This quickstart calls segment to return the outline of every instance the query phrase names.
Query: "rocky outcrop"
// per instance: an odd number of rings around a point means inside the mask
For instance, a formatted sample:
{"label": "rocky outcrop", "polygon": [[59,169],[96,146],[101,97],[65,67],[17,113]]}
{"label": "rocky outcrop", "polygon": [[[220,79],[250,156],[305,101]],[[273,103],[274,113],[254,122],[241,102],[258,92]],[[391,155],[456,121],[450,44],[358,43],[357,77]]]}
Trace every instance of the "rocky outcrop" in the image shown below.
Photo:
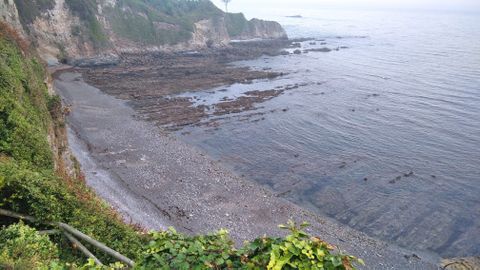
{"label": "rocky outcrop", "polygon": [[242,31],[240,35],[231,37],[237,39],[257,39],[255,38],[264,39],[284,39],[288,37],[285,31],[282,27],[278,22],[270,21],[266,21],[258,19],[251,19],[248,23],[246,28]]}
{"label": "rocky outcrop", "polygon": [[12,26],[12,27],[18,31],[22,31],[22,27],[20,22],[20,18],[15,4],[13,0],[7,0],[3,1],[0,1],[0,20],[1,20],[7,23]]}
{"label": "rocky outcrop", "polygon": [[480,268],[480,257],[468,257],[464,258],[457,258],[447,259],[443,260],[441,264],[441,268],[447,270],[479,270]]}
{"label": "rocky outcrop", "polygon": [[94,56],[97,52],[93,44],[86,34],[82,34],[80,30],[82,23],[80,18],[71,14],[64,0],[56,0],[52,9],[48,10],[40,16],[36,17],[32,24],[28,25],[24,25],[32,40],[36,43],[37,51],[42,58],[50,64],[54,64],[70,56]]}
{"label": "rocky outcrop", "polygon": [[[112,64],[116,61],[115,56],[123,52],[144,52],[196,50],[209,47],[226,47],[232,39],[277,39],[287,37],[279,23],[253,19],[248,22],[241,13],[236,19],[236,31],[231,33],[232,24],[229,18],[230,14],[226,14],[206,0],[196,1],[185,1],[180,4],[169,0],[159,2],[131,0],[120,1],[116,0],[0,0],[0,20],[5,21],[27,37],[36,47],[40,56],[50,64],[65,61],[76,63]],[[79,59],[86,59],[86,61],[76,61]],[[171,11],[172,7],[179,10]]]}
{"label": "rocky outcrop", "polygon": [[202,20],[196,23],[195,24],[195,30],[192,38],[193,44],[202,47],[205,45],[208,47],[217,46],[221,46],[221,47],[226,45],[230,42],[230,38],[228,34],[227,30],[225,26],[225,21],[223,17],[217,19],[216,23],[211,19]]}
{"label": "rocky outcrop", "polygon": [[238,40],[261,39],[286,39],[287,35],[285,31],[279,23],[272,21],[267,21],[256,19],[247,20],[242,13],[229,13],[225,15],[226,20],[226,25],[229,35],[233,39]]}

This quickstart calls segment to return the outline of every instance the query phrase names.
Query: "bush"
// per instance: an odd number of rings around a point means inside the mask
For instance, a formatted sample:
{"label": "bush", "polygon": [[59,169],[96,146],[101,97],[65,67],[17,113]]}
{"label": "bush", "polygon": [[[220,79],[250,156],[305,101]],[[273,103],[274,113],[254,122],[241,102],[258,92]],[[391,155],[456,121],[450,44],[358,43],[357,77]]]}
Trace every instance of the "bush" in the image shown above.
{"label": "bush", "polygon": [[[352,265],[352,261],[363,264],[363,261],[352,256],[339,254],[334,254],[330,252],[335,248],[317,237],[311,237],[303,231],[295,227],[294,223],[290,222],[288,226],[282,226],[285,228],[290,230],[291,234],[289,235],[279,243],[272,244],[270,255],[270,260],[267,268],[273,270],[288,269],[292,269],[319,270],[324,269],[331,270],[350,269],[354,269]],[[309,224],[304,223],[301,227],[307,226]]]}
{"label": "bush", "polygon": [[50,241],[49,237],[45,235],[41,235],[34,229],[21,223],[19,223],[0,230],[0,268],[11,269],[36,269],[48,266],[58,259],[58,251],[57,246]]}
{"label": "bush", "polygon": [[[335,248],[315,237],[311,237],[290,221],[288,226],[281,225],[281,228],[289,229],[290,233],[286,238],[259,238],[250,243],[246,243],[240,250],[235,249],[233,241],[229,237],[227,231],[222,230],[215,234],[189,237],[178,233],[172,228],[164,232],[155,232],[151,234],[152,240],[145,249],[141,261],[137,264],[136,269],[146,270],[151,269],[246,269],[269,269],[273,270],[290,269],[313,269],[336,270],[355,269],[352,263],[359,263],[363,265],[363,261],[352,256],[331,252]],[[302,228],[308,224],[302,224]]]}
{"label": "bush", "polygon": [[0,207],[7,208],[20,213],[26,213],[35,217],[43,221],[58,221],[63,220],[63,217],[73,212],[78,206],[73,195],[68,193],[65,185],[60,181],[54,177],[47,171],[42,172],[34,171],[11,162],[0,162],[0,179],[3,178],[3,184],[0,188]]}
{"label": "bush", "polygon": [[228,33],[232,38],[241,35],[248,27],[248,23],[249,23],[245,17],[242,13],[228,13],[227,15],[226,13],[225,21]]}
{"label": "bush", "polygon": [[10,156],[21,162],[23,161],[39,167],[49,168],[53,168],[53,162],[51,150],[46,137],[49,122],[49,114],[46,103],[47,89],[43,81],[45,74],[43,67],[33,58],[27,58],[23,57],[23,53],[14,45],[15,39],[0,38],[0,153]]}
{"label": "bush", "polygon": [[[122,222],[108,206],[100,200],[81,182],[69,183],[57,177],[50,170],[40,171],[35,171],[17,164],[12,161],[2,161],[0,165],[0,206],[21,213],[31,215],[42,221],[58,221],[70,224],[78,229],[124,254],[133,258],[137,257],[144,242],[143,237],[132,228]],[[62,258],[75,260],[79,262],[83,261],[83,256],[72,251],[63,239],[57,239],[59,244],[63,242],[65,247],[60,254]],[[112,262],[112,258],[102,252],[98,252],[100,258],[107,262]]]}
{"label": "bush", "polygon": [[19,33],[7,23],[2,21],[0,21],[0,38],[3,39],[9,40],[9,41],[14,43],[18,46],[22,53],[24,53],[28,50],[30,45],[28,41],[23,38],[21,34]]}
{"label": "bush", "polygon": [[229,267],[233,267],[234,262],[231,260],[237,255],[233,248],[233,242],[228,236],[227,232],[223,230],[215,234],[190,237],[177,233],[172,227],[168,231],[152,233],[152,240],[144,252],[144,256],[141,262],[137,265],[136,269],[223,269]]}

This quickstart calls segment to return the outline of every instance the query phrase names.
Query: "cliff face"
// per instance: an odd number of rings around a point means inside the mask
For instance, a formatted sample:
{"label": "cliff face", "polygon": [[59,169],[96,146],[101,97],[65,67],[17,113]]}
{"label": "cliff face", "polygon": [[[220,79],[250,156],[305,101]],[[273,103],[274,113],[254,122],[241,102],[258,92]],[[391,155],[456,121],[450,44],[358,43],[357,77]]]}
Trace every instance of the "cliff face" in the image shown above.
{"label": "cliff face", "polygon": [[234,38],[243,39],[257,38],[268,39],[282,39],[287,37],[285,31],[282,27],[278,22],[270,21],[266,21],[257,19],[253,19],[249,21],[249,27],[239,36]]}
{"label": "cliff face", "polygon": [[20,20],[19,15],[14,2],[12,1],[14,0],[8,0],[4,1],[0,1],[0,19],[10,25],[17,30],[22,28],[20,22]]}
{"label": "cliff face", "polygon": [[0,19],[6,22],[28,37],[33,42],[42,58],[51,63],[66,60],[97,57],[98,55],[113,56],[121,52],[168,51],[192,50],[210,47],[220,47],[227,46],[231,39],[242,39],[265,38],[271,39],[286,38],[285,32],[278,23],[255,19],[248,21],[240,14],[234,14],[235,20],[230,19],[231,14],[226,14],[217,8],[209,0],[164,0],[160,1],[152,0],[1,0],[0,5]]}
{"label": "cliff face", "polygon": [[227,27],[229,34],[232,39],[240,40],[257,39],[282,39],[287,38],[286,32],[279,23],[272,21],[266,21],[258,19],[252,19],[248,22],[242,13],[238,13],[234,14],[228,13],[230,14],[226,14]]}

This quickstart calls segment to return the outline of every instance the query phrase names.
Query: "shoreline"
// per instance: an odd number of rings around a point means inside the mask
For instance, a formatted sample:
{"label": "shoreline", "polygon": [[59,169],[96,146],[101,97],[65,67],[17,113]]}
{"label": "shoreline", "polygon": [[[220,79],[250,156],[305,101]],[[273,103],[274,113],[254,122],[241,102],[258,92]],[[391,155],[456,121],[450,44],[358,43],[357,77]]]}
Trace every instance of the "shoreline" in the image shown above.
{"label": "shoreline", "polygon": [[188,233],[207,233],[223,228],[229,229],[232,238],[239,242],[265,234],[272,235],[281,235],[282,231],[277,228],[278,224],[286,223],[288,219],[293,218],[298,222],[307,221],[312,224],[308,231],[348,252],[365,260],[367,269],[436,269],[440,258],[433,254],[414,252],[374,239],[325,217],[314,214],[284,199],[276,197],[274,193],[246,179],[240,177],[228,170],[199,150],[162,131],[152,123],[144,121],[126,102],[112,97],[85,83],[78,73],[64,72],[55,77],[55,88],[72,110],[68,117],[69,137],[72,149],[79,160],[86,176],[87,183],[104,199],[120,211],[126,221],[130,220],[146,228],[161,229],[167,226],[174,226],[180,231]]}

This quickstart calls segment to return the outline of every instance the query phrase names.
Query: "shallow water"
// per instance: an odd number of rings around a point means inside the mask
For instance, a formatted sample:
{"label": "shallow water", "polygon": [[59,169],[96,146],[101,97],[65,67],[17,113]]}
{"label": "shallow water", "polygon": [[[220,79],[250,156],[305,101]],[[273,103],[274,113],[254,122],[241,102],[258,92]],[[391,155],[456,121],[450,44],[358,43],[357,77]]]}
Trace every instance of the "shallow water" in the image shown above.
{"label": "shallow water", "polygon": [[[271,81],[260,81],[247,85],[233,85],[225,90],[215,89],[193,94],[203,103],[213,103],[225,96],[235,97],[249,90],[266,90],[289,84],[301,84],[299,88],[289,90],[280,96],[259,105],[256,112],[266,113],[247,118],[241,113],[223,120],[219,127],[189,127],[181,131],[185,140],[205,150],[239,173],[268,186],[282,196],[373,236],[410,248],[433,251],[443,256],[480,255],[480,30],[480,16],[472,14],[426,13],[401,13],[370,11],[309,11],[279,12],[270,18],[281,22],[291,37],[312,37],[318,40],[315,45],[304,41],[301,49],[327,47],[332,49],[344,47],[330,52],[310,52],[305,54],[271,57],[237,63],[261,69],[270,68],[290,74]],[[302,14],[304,18],[287,18],[282,15]]]}

